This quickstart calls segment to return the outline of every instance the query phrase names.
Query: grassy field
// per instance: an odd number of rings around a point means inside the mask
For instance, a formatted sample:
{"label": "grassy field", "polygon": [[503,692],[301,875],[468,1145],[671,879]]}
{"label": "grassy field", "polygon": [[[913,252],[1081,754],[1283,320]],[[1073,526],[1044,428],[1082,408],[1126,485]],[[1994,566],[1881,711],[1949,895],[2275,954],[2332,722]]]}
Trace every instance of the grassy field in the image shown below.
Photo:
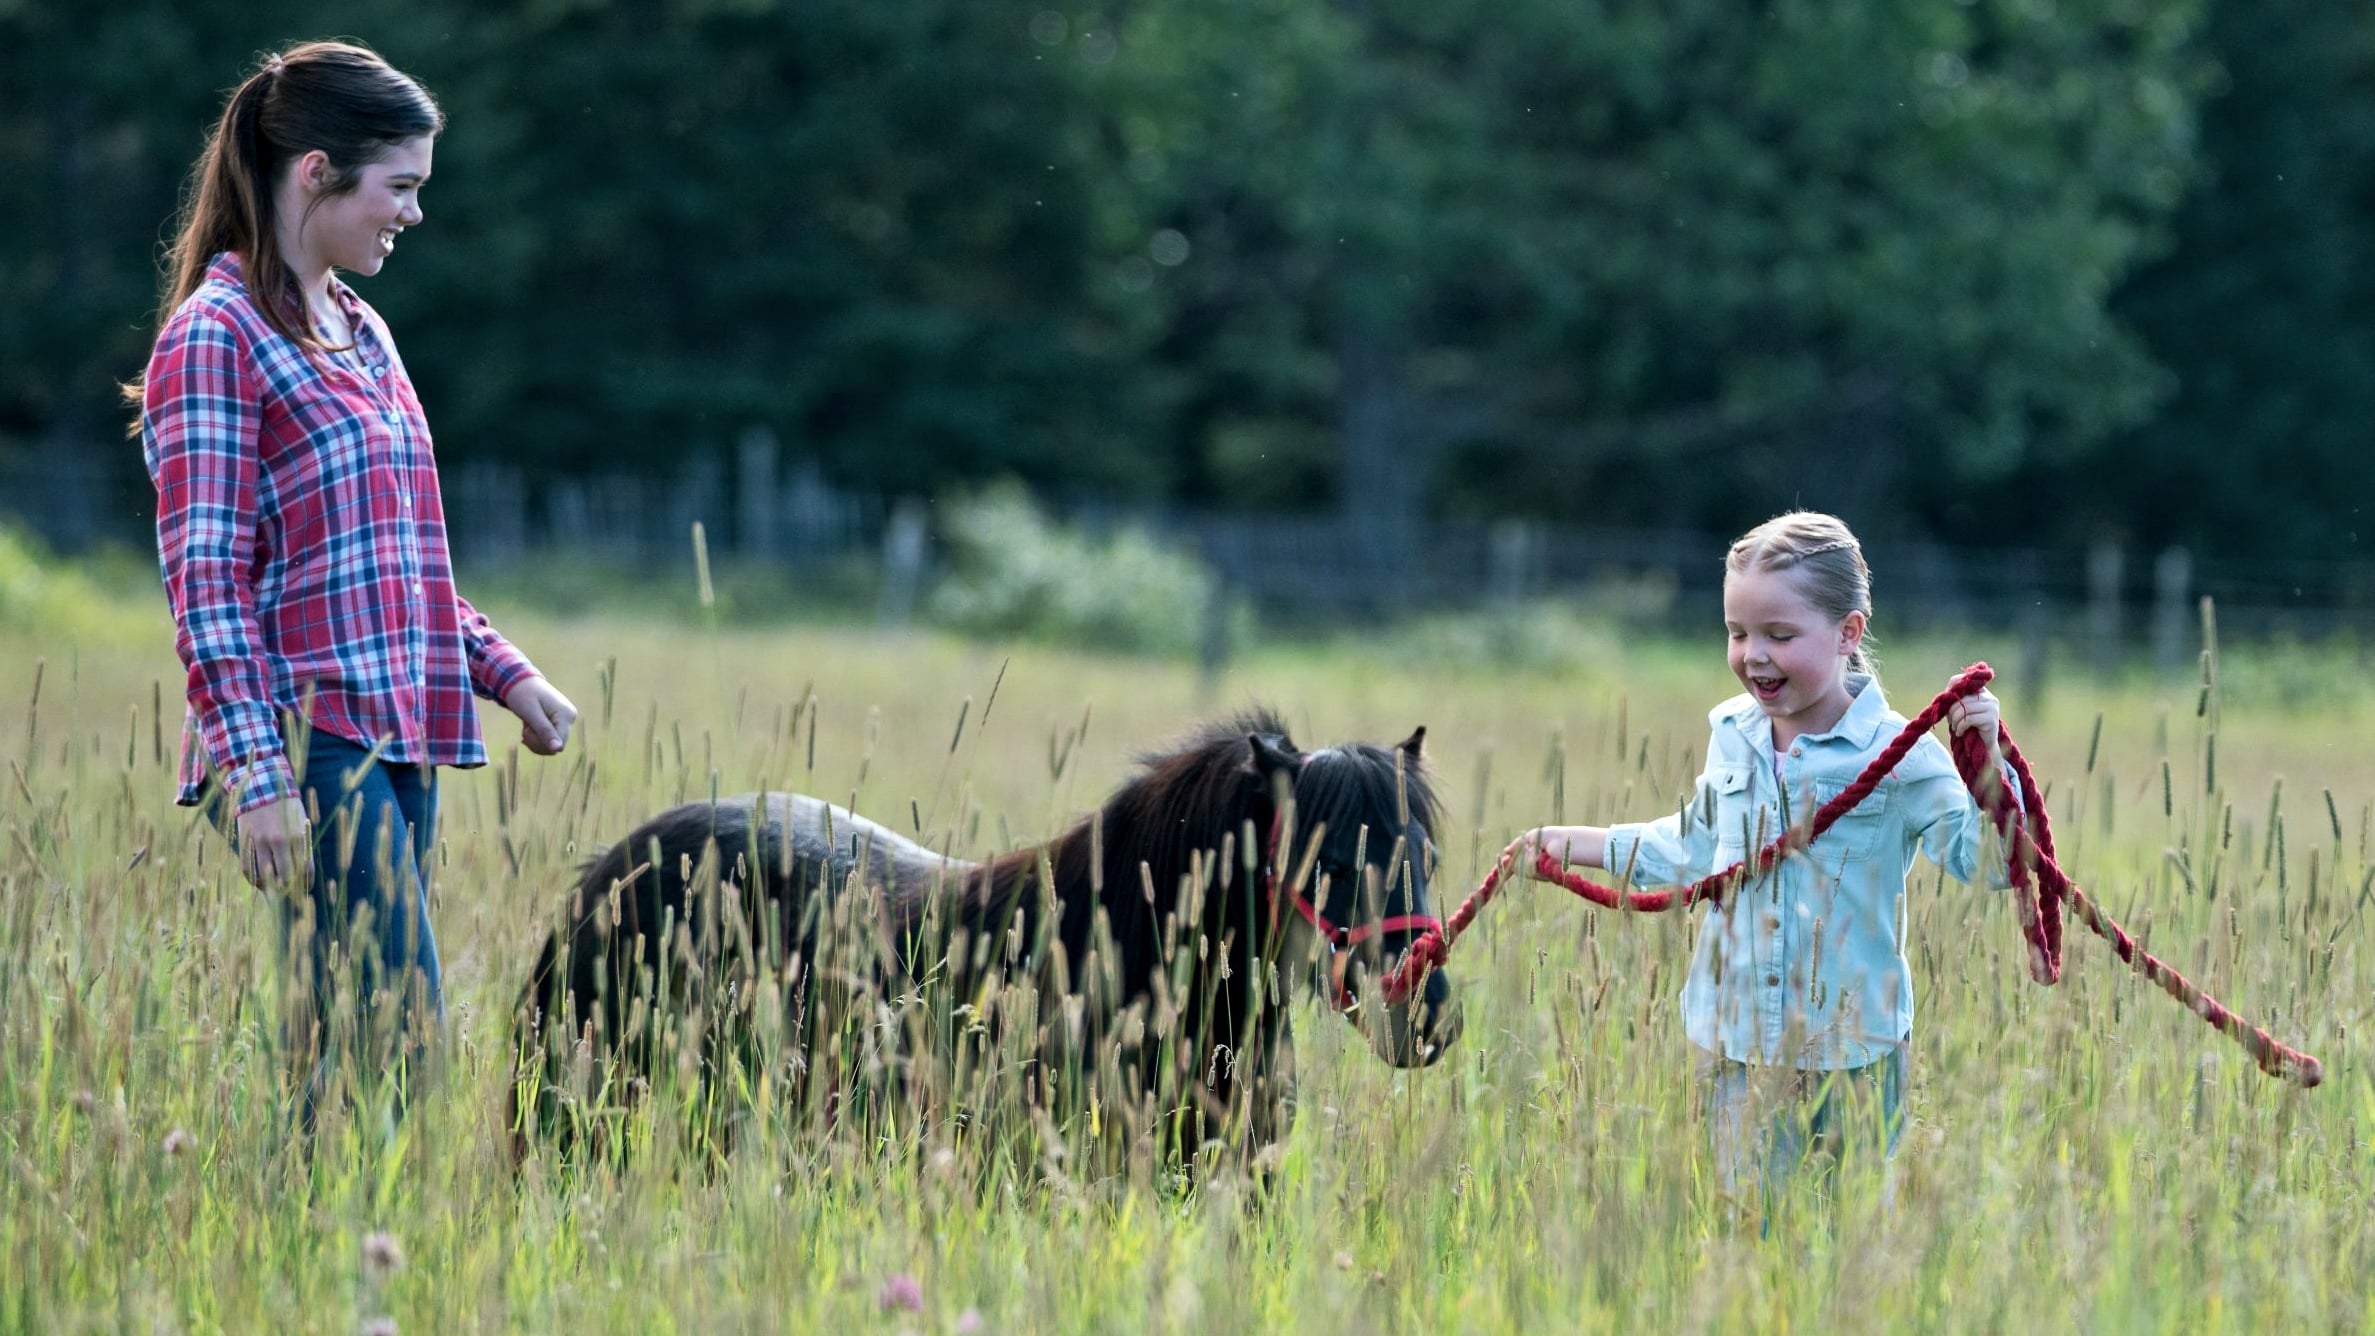
{"label": "grassy field", "polygon": [[[270,914],[211,832],[169,803],[179,687],[162,614],[140,606],[46,633],[0,632],[0,1331],[1415,1331],[1803,1329],[2375,1330],[2375,1077],[2370,1076],[2375,697],[2363,656],[2339,649],[2229,650],[2211,713],[2196,682],[2005,682],[2008,721],[2050,789],[2065,864],[2107,907],[2220,997],[2326,1060],[2325,1087],[2292,1091],[2137,979],[2073,924],[2068,975],[2051,991],[2027,982],[2009,903],[1922,872],[1910,907],[1920,1018],[1892,1208],[1858,1179],[1830,1206],[1795,1201],[1762,1238],[1713,1193],[1675,1004],[1690,925],[1604,914],[1538,885],[1507,893],[1454,955],[1467,1037],[1440,1067],[1396,1073],[1313,1003],[1300,1010],[1301,1108],[1285,1166],[1258,1210],[1226,1175],[1188,1196],[1040,1173],[957,1144],[818,1144],[790,1132],[746,1140],[721,1174],[650,1154],[623,1171],[509,1173],[500,1128],[507,1003],[577,861],[645,815],[683,797],[792,786],[940,833],[975,853],[1051,834],[1191,720],[1257,699],[1282,708],[1303,744],[1400,737],[1421,722],[1451,811],[1438,909],[1455,904],[1506,838],[1536,821],[1646,818],[1668,808],[1695,772],[1707,706],[1730,690],[1717,646],[1598,642],[1585,667],[1517,672],[1443,651],[1445,628],[1253,650],[1209,689],[1187,667],[837,628],[704,630],[696,621],[556,619],[497,597],[490,610],[585,710],[570,756],[538,761],[489,713],[497,765],[447,777],[435,914],[449,978],[451,1071],[391,1139],[334,1121],[310,1159],[284,1149],[270,1036],[279,979]],[[2009,643],[1896,645],[1887,682],[1907,714],[1972,658],[2009,666]]]}

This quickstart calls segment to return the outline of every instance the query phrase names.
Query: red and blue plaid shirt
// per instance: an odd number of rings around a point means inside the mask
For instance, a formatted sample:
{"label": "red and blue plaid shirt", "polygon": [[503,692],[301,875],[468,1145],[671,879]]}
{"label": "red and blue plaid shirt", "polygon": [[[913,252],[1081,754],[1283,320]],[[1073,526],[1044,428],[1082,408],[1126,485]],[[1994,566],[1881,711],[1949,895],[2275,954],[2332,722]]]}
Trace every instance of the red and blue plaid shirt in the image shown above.
{"label": "red and blue plaid shirt", "polygon": [[332,280],[355,334],[352,350],[307,349],[276,331],[259,313],[235,254],[223,253],[160,331],[146,372],[142,446],[157,493],[160,564],[188,680],[179,803],[196,803],[210,770],[243,811],[297,793],[281,727],[283,715],[307,718],[316,729],[363,744],[394,762],[473,766],[487,760],[472,693],[498,701],[536,670],[453,587],[437,476],[425,416],[383,321],[350,288]]}

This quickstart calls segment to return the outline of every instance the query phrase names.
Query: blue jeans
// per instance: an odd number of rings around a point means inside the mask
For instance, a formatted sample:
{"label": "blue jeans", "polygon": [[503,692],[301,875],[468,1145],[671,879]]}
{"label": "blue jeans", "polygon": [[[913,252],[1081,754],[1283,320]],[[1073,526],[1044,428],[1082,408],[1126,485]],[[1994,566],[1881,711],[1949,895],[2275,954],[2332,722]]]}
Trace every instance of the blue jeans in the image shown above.
{"label": "blue jeans", "polygon": [[1711,1144],[1719,1183],[1734,1200],[1758,1199],[1769,1217],[1776,1197],[1801,1170],[1810,1168],[1824,1186],[1845,1165],[1885,1165],[1897,1148],[1903,1125],[1904,1048],[1900,1045],[1885,1059],[1863,1067],[1826,1071],[1746,1064],[1702,1054],[1700,1070]]}
{"label": "blue jeans", "polygon": [[[310,1130],[318,1105],[334,1091],[342,1059],[351,1062],[358,1085],[373,1086],[384,1076],[396,1078],[393,1094],[400,1111],[410,1065],[424,1055],[443,1021],[440,962],[427,904],[436,812],[434,767],[377,760],[362,744],[313,730],[290,753],[311,824],[310,884],[280,897],[281,946],[293,969],[282,1029],[293,1067],[305,1072],[297,1120]],[[237,827],[216,801],[208,812],[229,835]]]}

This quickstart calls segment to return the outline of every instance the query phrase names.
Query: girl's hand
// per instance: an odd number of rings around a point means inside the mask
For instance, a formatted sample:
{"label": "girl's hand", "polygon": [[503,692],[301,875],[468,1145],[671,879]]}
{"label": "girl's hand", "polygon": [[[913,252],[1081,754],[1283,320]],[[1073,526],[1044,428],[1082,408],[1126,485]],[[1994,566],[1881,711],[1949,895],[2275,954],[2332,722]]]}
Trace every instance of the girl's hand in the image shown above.
{"label": "girl's hand", "polygon": [[268,890],[304,886],[310,879],[309,820],[302,798],[293,796],[263,804],[240,814],[236,820],[236,844],[243,875],[257,888]]}
{"label": "girl's hand", "polygon": [[1946,717],[1951,735],[1958,736],[1976,729],[1986,745],[1985,773],[1994,774],[2001,765],[2000,722],[2000,704],[1990,691],[1983,689],[1974,695],[1963,699],[1950,707]]}
{"label": "girl's hand", "polygon": [[1528,878],[1542,879],[1537,864],[1540,854],[1548,853],[1553,861],[1563,866],[1604,867],[1607,831],[1601,828],[1578,826],[1545,826],[1526,831],[1512,846],[1517,852],[1516,870]]}
{"label": "girl's hand", "polygon": [[1976,728],[1981,730],[1981,735],[1992,745],[1997,741],[2000,718],[2000,702],[1990,691],[1983,689],[1973,695],[1956,702],[1946,713],[1951,735],[1958,735]]}
{"label": "girl's hand", "polygon": [[577,710],[567,697],[542,676],[533,676],[521,681],[503,703],[522,722],[522,746],[539,755],[557,755],[564,749],[572,726],[577,717]]}
{"label": "girl's hand", "polygon": [[1509,865],[1515,875],[1538,879],[1537,865],[1542,831],[1538,828],[1524,832],[1504,850],[1504,856],[1510,860]]}

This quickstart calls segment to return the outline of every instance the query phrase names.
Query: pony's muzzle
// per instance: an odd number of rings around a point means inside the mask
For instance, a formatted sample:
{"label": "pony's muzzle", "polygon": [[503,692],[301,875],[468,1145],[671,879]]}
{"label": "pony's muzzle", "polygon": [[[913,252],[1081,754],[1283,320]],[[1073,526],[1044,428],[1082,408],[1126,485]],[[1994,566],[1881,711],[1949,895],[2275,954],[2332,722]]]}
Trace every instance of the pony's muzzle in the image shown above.
{"label": "pony's muzzle", "polygon": [[1354,1018],[1380,1059],[1398,1068],[1428,1067],[1441,1059],[1460,1036],[1464,1025],[1463,1009],[1443,971],[1432,971],[1417,996],[1397,1004],[1365,1006]]}

